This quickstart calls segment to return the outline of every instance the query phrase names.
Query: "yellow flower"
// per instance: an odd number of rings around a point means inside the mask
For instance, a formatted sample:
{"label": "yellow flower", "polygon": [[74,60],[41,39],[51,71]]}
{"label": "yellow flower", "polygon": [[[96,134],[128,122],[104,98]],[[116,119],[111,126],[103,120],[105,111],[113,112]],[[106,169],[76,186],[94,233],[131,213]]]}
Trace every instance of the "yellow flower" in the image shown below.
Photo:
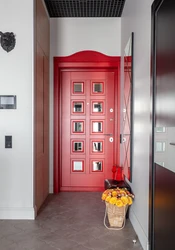
{"label": "yellow flower", "polygon": [[117,198],[116,197],[112,197],[109,201],[110,204],[116,204]]}
{"label": "yellow flower", "polygon": [[123,202],[119,199],[117,199],[116,204],[117,207],[122,207],[123,206]]}
{"label": "yellow flower", "polygon": [[114,190],[112,193],[112,196],[115,197],[117,196],[117,191]]}
{"label": "yellow flower", "polygon": [[128,196],[127,198],[128,200],[128,204],[131,205],[132,203],[132,198]]}
{"label": "yellow flower", "polygon": [[121,201],[122,201],[124,206],[128,204],[129,202],[128,197],[124,196],[121,197]]}
{"label": "yellow flower", "polygon": [[102,198],[100,199],[105,200],[107,196],[107,194],[103,193],[102,196]]}
{"label": "yellow flower", "polygon": [[126,192],[123,190],[121,190],[120,192],[121,196],[122,194],[125,195],[126,195]]}
{"label": "yellow flower", "polygon": [[114,189],[108,189],[104,191],[101,198],[102,200],[114,205],[115,205],[119,207],[126,206],[127,204],[130,205],[133,203],[134,195],[129,192],[126,188],[120,188],[118,187]]}
{"label": "yellow flower", "polygon": [[111,198],[111,197],[112,196],[108,195],[105,200],[107,202],[109,202]]}

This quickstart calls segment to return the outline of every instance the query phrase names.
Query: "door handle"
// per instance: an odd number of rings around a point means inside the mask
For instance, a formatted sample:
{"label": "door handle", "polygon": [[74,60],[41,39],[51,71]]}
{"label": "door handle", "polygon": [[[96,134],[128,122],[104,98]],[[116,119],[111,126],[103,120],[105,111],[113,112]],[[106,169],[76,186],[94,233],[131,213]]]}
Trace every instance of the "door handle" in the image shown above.
{"label": "door handle", "polygon": [[175,143],[170,143],[170,145],[175,146]]}

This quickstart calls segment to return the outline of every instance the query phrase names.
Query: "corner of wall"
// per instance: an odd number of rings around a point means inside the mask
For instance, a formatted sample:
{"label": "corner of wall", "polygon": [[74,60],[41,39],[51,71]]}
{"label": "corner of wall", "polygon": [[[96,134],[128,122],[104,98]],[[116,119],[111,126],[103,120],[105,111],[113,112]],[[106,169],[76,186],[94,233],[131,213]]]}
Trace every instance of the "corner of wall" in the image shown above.
{"label": "corner of wall", "polygon": [[130,210],[129,217],[132,224],[134,228],[135,232],[137,232],[137,235],[140,242],[144,250],[148,250],[148,239],[136,216],[132,208],[132,207],[131,205]]}

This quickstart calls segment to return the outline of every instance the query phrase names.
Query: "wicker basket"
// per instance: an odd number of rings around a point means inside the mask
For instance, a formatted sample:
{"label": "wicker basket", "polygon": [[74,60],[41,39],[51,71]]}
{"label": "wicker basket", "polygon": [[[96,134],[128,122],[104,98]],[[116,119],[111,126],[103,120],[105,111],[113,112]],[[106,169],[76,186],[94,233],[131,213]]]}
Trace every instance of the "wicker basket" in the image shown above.
{"label": "wicker basket", "polygon": [[109,223],[111,227],[116,227],[120,228],[123,227],[125,220],[126,213],[128,208],[128,205],[120,207],[118,207],[115,205],[105,202],[106,204],[106,211],[108,218]]}

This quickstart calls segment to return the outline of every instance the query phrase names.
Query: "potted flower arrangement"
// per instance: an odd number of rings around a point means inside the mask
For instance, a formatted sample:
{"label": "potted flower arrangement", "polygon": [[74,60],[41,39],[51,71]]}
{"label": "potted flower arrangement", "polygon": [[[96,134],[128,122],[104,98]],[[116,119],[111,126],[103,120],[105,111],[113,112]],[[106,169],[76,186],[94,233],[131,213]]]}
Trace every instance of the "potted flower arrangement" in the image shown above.
{"label": "potted flower arrangement", "polygon": [[125,218],[128,207],[129,206],[132,204],[134,197],[134,195],[129,192],[127,188],[120,188],[118,187],[114,189],[108,189],[103,192],[102,197],[101,197],[103,201],[105,201],[106,206],[106,210],[105,214],[104,223],[105,227],[109,228],[108,227],[106,224],[106,215],[108,216],[108,220],[111,227],[114,227],[122,229],[125,225]]}

